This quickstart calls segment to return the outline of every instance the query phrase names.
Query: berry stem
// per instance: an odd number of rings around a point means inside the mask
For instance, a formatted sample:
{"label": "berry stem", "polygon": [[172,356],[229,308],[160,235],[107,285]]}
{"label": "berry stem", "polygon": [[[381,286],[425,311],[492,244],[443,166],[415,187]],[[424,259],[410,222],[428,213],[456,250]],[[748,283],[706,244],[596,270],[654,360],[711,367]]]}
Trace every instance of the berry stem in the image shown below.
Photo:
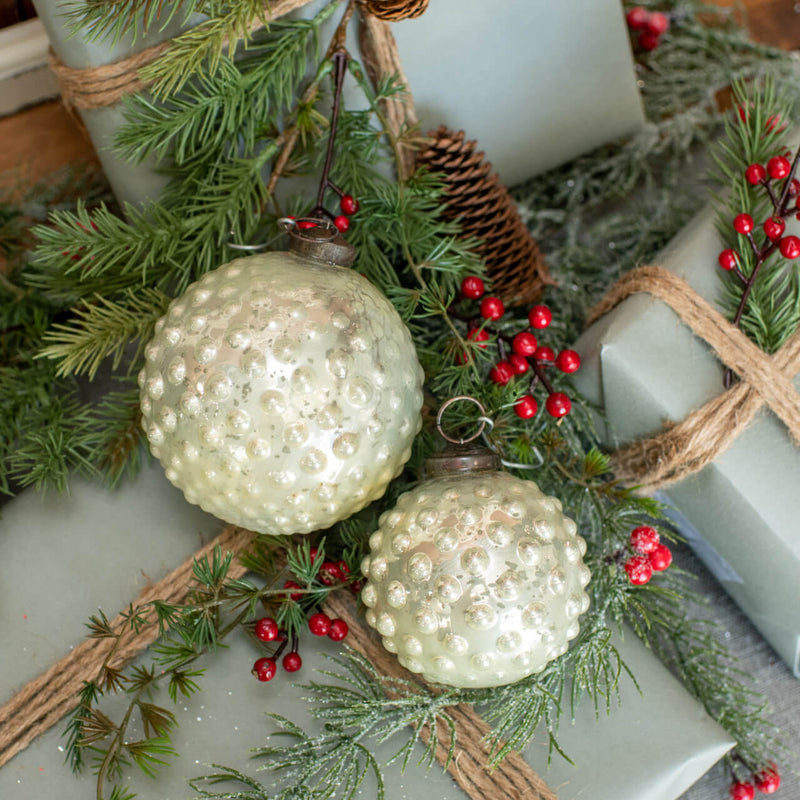
{"label": "berry stem", "polygon": [[771,181],[768,177],[762,183],[768,194],[773,205],[773,209],[777,212],[779,205],[778,199],[776,197],[772,188]]}
{"label": "berry stem", "polygon": [[549,394],[553,394],[555,391],[552,385],[546,376],[541,366],[535,357],[528,360],[536,376],[540,380]]}
{"label": "berry stem", "polygon": [[778,207],[782,212],[778,216],[784,216],[786,212],[786,205],[791,187],[791,183],[797,169],[798,163],[800,160],[800,148],[799,148],[793,159],[789,173],[785,180],[784,186],[780,200],[780,205],[775,207],[777,211]]}

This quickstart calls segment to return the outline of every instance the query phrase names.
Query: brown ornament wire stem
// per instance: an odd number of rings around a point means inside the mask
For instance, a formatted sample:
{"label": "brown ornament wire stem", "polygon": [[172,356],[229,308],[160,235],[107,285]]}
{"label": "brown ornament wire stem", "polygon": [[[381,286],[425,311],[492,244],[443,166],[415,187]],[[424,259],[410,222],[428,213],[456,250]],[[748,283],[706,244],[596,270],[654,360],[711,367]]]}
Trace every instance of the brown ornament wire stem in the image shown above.
{"label": "brown ornament wire stem", "polygon": [[309,214],[313,217],[322,214],[333,219],[334,215],[323,206],[325,191],[330,187],[340,198],[345,194],[329,177],[334,157],[334,148],[344,82],[347,67],[350,57],[342,45],[332,56],[334,67],[335,83],[327,149],[316,200],[316,204]]}
{"label": "brown ornament wire stem", "polygon": [[[262,215],[267,204],[273,197],[276,186],[291,157],[300,135],[300,128],[296,121],[283,130],[276,140],[280,147],[280,151],[274,164],[266,189],[266,198],[261,210]],[[355,10],[357,0],[349,0],[347,6],[334,34],[322,62],[332,59],[335,53],[345,49],[344,44],[347,26]],[[315,79],[309,86],[299,101],[298,106],[309,105],[314,102],[319,92],[320,79]]]}

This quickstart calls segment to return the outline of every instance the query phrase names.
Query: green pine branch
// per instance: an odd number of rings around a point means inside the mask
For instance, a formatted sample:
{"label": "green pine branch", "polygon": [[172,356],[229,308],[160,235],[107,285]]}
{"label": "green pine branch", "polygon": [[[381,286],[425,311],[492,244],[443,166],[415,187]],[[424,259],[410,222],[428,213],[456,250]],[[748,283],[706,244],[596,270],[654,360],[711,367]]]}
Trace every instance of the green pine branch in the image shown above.
{"label": "green pine branch", "polygon": [[110,359],[113,371],[119,367],[129,343],[138,341],[138,349],[131,362],[135,364],[145,345],[153,335],[156,322],[165,312],[170,299],[158,290],[143,289],[136,292],[128,289],[124,295],[124,302],[114,302],[98,296],[73,309],[73,319],[68,323],[54,323],[43,337],[44,348],[37,357],[50,358],[57,362],[56,375],[60,377],[71,375],[87,375],[92,380],[104,360]]}

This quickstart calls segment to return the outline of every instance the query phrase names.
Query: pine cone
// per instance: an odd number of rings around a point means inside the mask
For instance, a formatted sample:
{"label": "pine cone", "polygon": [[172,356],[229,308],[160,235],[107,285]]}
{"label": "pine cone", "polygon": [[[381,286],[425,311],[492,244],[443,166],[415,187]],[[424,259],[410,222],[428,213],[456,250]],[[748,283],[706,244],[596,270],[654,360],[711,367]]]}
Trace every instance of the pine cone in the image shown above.
{"label": "pine cone", "polygon": [[541,296],[545,283],[551,283],[545,262],[536,242],[521,219],[511,197],[488,161],[484,161],[484,153],[476,150],[476,141],[465,141],[464,131],[455,133],[443,126],[429,133],[430,143],[418,156],[417,165],[442,174],[448,189],[443,216],[447,219],[459,219],[464,237],[475,237],[484,241],[476,250],[486,263],[488,277],[492,280],[493,292],[501,297],[507,305],[530,304]]}
{"label": "pine cone", "polygon": [[391,22],[420,17],[428,7],[429,0],[362,0],[368,12],[379,19]]}

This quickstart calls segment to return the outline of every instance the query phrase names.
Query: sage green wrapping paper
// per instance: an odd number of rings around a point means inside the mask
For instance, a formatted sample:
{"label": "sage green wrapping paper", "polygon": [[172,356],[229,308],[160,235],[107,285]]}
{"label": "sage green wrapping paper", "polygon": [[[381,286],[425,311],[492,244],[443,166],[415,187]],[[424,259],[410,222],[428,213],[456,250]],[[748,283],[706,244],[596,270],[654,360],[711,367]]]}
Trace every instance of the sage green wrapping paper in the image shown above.
{"label": "sage green wrapping paper", "polygon": [[[665,499],[679,510],[676,518],[692,547],[788,665],[800,678],[800,450],[791,443],[785,428],[773,414],[762,407],[751,424],[725,453],[699,472],[665,490]],[[724,370],[708,346],[692,334],[671,309],[648,295],[631,296],[585,332],[576,345],[583,363],[574,380],[581,393],[604,406],[608,426],[600,425],[601,440],[611,448],[657,433],[665,420],[678,421],[722,391]],[[715,305],[722,287],[716,259],[722,247],[715,229],[713,211],[708,208],[683,230],[654,262],[684,278],[698,293]],[[800,226],[792,220],[787,229],[796,234]]]}
{"label": "sage green wrapping paper", "polygon": [[[424,16],[392,26],[424,130],[444,123],[476,139],[506,183],[512,185],[639,127],[644,119],[620,0],[572,0],[569,4],[547,0],[504,0],[502,11],[484,0],[434,0]],[[80,33],[70,37],[63,15],[72,0],[35,0],[36,9],[46,28],[53,49],[69,68],[93,67],[115,61],[175,35],[180,29],[180,14],[165,31],[154,30],[134,42],[129,35],[112,47],[108,41],[89,42]],[[123,162],[113,151],[114,133],[123,121],[119,104],[109,108],[85,110],[81,113],[117,199],[137,203],[157,199],[166,182],[155,170],[154,160],[137,166]],[[365,101],[349,79],[344,105],[361,108]],[[351,22],[347,47],[359,59],[355,21]],[[294,15],[310,16],[324,4],[315,0]],[[320,40],[327,44],[339,15],[324,26]]]}
{"label": "sage green wrapping paper", "polygon": [[[149,578],[157,581],[219,531],[221,524],[183,501],[181,493],[168,484],[157,465],[150,465],[137,480],[111,492],[75,479],[70,496],[39,496],[28,490],[4,508],[0,537],[0,703],[5,703],[19,687],[54,663],[86,635],[85,620],[100,607],[111,617],[133,600]],[[641,696],[628,678],[622,678],[622,703],[596,721],[592,704],[580,706],[574,725],[565,713],[559,742],[577,763],[575,767],[557,757],[548,772],[546,737],[534,741],[524,754],[564,800],[673,800],[713,765],[732,745],[727,736],[630,631],[619,647],[641,685]],[[208,672],[200,681],[203,691],[175,707],[180,726],[173,740],[180,756],[153,781],[132,770],[126,784],[146,799],[175,800],[194,796],[185,779],[214,771],[207,765],[218,762],[256,775],[257,762],[251,762],[249,748],[263,744],[274,729],[263,713],[278,712],[303,725],[310,724],[302,690],[291,685],[321,678],[315,670],[331,667],[325,656],[337,653],[338,644],[309,635],[301,637],[302,670],[292,676],[282,671],[271,684],[260,684],[249,672],[258,653],[244,634],[232,637],[230,647],[203,661]],[[87,800],[95,795],[92,774],[73,777],[64,762],[63,722],[40,737],[0,769],[0,797],[16,800]],[[428,797],[444,800],[464,800],[464,794],[441,768],[419,768],[413,764],[403,775],[396,764],[387,769],[387,800]],[[119,719],[120,704],[114,699],[104,710]],[[377,754],[385,761],[394,752],[391,742]],[[362,791],[365,798],[376,796],[369,782]],[[262,772],[257,777],[269,786],[270,775]]]}

